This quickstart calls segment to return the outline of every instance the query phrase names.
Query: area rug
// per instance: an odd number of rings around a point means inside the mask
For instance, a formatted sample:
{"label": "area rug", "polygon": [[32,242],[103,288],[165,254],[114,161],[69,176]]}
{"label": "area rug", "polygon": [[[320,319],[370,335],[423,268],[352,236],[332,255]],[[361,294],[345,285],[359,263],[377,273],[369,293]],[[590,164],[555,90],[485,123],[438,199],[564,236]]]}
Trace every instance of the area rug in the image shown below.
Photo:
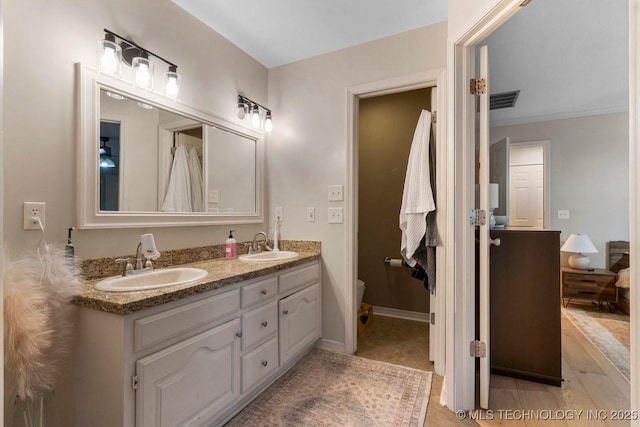
{"label": "area rug", "polygon": [[422,427],[425,419],[432,379],[432,373],[319,349],[315,349],[229,422],[227,426],[393,426],[403,427],[408,426]]}
{"label": "area rug", "polygon": [[629,341],[630,333],[628,316],[611,313],[605,308],[599,309],[585,305],[570,304],[567,308],[563,308],[563,311],[572,322],[587,338],[617,369],[629,382],[630,380],[630,356]]}

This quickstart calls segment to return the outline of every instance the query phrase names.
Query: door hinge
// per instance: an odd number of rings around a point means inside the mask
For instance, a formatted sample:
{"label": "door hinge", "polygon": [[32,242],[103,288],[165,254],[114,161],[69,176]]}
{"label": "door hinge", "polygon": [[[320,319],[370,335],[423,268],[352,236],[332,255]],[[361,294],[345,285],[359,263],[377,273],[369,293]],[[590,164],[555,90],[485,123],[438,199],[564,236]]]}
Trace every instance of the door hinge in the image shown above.
{"label": "door hinge", "polygon": [[432,112],[432,124],[437,124],[437,112],[433,111],[435,112]]}
{"label": "door hinge", "polygon": [[435,325],[436,318],[436,314],[437,313],[434,312],[430,313],[430,323],[431,325]]}
{"label": "door hinge", "polygon": [[469,220],[470,220],[470,224],[476,226],[482,226],[486,225],[486,213],[484,210],[478,209],[474,209],[470,211]]}
{"label": "door hinge", "polygon": [[470,93],[473,95],[478,95],[485,94],[486,92],[486,79],[484,78],[481,78],[477,79],[471,79],[470,82]]}
{"label": "door hinge", "polygon": [[474,340],[476,341],[471,341],[470,346],[470,353],[471,357],[478,358],[485,358],[486,356],[486,343],[483,342],[478,340]]}
{"label": "door hinge", "polygon": [[136,375],[135,374],[132,378],[132,387],[133,389],[137,389],[138,387],[138,376]]}

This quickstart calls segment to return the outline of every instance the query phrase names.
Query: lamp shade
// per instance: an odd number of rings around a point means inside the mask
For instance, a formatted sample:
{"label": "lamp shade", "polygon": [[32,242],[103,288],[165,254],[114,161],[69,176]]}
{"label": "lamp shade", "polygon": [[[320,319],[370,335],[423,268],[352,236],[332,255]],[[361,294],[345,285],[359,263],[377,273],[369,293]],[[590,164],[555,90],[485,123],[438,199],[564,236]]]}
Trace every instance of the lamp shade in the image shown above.
{"label": "lamp shade", "polygon": [[565,252],[582,253],[598,253],[598,251],[591,241],[587,235],[583,234],[572,234],[567,240],[562,247],[561,251]]}
{"label": "lamp shade", "polygon": [[578,269],[588,269],[590,265],[590,259],[585,255],[581,255],[584,253],[597,253],[597,250],[587,235],[581,234],[572,234],[562,246],[561,251],[566,252],[572,252],[573,254],[569,257],[568,262],[570,267]]}

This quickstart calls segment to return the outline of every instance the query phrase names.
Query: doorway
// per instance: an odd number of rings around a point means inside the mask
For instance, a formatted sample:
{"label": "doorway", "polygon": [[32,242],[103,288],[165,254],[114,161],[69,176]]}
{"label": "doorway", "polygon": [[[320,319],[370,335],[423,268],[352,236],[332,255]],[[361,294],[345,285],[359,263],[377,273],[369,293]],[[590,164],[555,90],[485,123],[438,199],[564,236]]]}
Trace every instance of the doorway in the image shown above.
{"label": "doorway", "polygon": [[[472,120],[468,101],[464,100],[463,90],[467,90],[469,78],[472,74],[467,64],[469,58],[473,58],[473,47],[483,38],[504,22],[518,10],[516,3],[508,4],[504,3],[494,8],[485,16],[474,24],[464,36],[454,43],[452,52],[456,66],[452,72],[455,82],[455,93],[456,103],[453,113],[457,118],[452,130],[461,138],[455,141],[456,149],[456,167],[464,177],[461,182],[472,182],[472,168],[468,167],[473,156],[468,147],[473,138],[468,125]],[[462,212],[458,211],[456,215],[456,229],[461,233],[455,236],[458,246],[464,248],[463,252],[455,255],[456,263],[462,266],[463,284],[472,272],[473,263],[468,250],[473,245],[469,233],[464,232],[466,207],[471,206],[473,191],[467,184],[464,194],[458,198]],[[473,328],[469,328],[470,323],[465,316],[455,321],[455,327],[461,327],[465,332],[448,348],[447,356],[449,360],[456,365],[457,384],[471,380],[469,364],[455,360],[456,348],[461,349],[467,342],[467,336]],[[465,407],[471,403],[469,397],[473,395],[473,387],[468,383],[459,386],[452,381],[451,393],[454,397],[454,408]],[[631,119],[632,143],[630,151],[633,166],[637,160],[637,154],[633,146],[638,112],[632,109]],[[457,290],[456,296],[468,294],[463,299],[466,306],[471,304],[473,294],[469,295],[468,288],[456,285],[451,288]],[[631,235],[632,242],[637,233],[632,224],[636,214],[634,207],[635,193],[629,192],[631,203]],[[631,11],[637,15],[631,19],[632,30],[637,31],[634,26],[639,12],[632,7]],[[632,172],[632,187],[637,180],[637,176]],[[634,387],[631,398],[632,402],[637,394]],[[637,81],[637,74],[630,81]],[[635,51],[632,44],[632,56]],[[453,353],[450,360],[450,351]],[[456,302],[451,303],[456,306]],[[631,71],[635,70],[632,66]]]}
{"label": "doorway", "polygon": [[[349,208],[349,214],[347,220],[347,277],[351,284],[351,291],[345,294],[345,352],[355,353],[357,346],[357,289],[359,253],[358,249],[359,225],[358,221],[360,190],[358,185],[359,167],[358,143],[359,137],[359,112],[360,100],[368,98],[433,87],[438,87],[436,94],[432,96],[433,110],[437,115],[438,119],[444,121],[446,116],[444,105],[446,94],[444,82],[445,69],[436,69],[429,71],[356,86],[348,88],[349,136],[347,159],[347,181],[346,202]],[[435,374],[444,375],[444,317],[441,322],[436,322],[430,329],[430,346]],[[444,142],[446,137],[445,126],[436,126],[436,164],[443,165],[436,172],[436,185],[444,183],[447,169],[444,162],[446,150]],[[440,296],[431,294],[429,298],[429,320],[438,318],[438,313],[444,313],[444,287]],[[436,249],[436,269],[440,272],[436,283],[444,283],[446,275],[444,252],[444,247],[440,244]],[[436,220],[441,242],[446,242],[445,216],[441,215]],[[446,202],[445,195],[438,193],[435,204],[445,206]],[[399,210],[390,221],[397,226]],[[384,255],[379,261],[383,267]],[[365,301],[368,293],[365,289]],[[412,131],[416,128],[414,123]]]}

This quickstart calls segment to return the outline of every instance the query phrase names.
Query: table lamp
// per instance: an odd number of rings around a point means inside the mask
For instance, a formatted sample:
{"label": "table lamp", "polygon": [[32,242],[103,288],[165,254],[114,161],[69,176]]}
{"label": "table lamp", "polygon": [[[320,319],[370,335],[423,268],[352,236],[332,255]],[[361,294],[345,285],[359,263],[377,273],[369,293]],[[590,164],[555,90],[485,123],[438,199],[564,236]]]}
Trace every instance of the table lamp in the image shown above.
{"label": "table lamp", "polygon": [[570,252],[574,253],[568,259],[569,266],[576,269],[588,269],[590,264],[590,259],[583,253],[598,253],[598,251],[586,234],[572,234],[567,240],[561,248],[561,251],[566,252]]}

